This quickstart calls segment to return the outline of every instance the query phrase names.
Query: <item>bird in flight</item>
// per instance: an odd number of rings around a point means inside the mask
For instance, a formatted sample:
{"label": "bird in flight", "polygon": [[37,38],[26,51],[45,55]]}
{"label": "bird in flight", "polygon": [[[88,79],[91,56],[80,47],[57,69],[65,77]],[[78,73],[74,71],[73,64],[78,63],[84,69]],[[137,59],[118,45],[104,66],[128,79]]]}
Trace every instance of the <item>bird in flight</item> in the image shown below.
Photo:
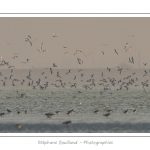
{"label": "bird in flight", "polygon": [[119,67],[118,66],[118,70],[120,73],[121,75],[122,70],[124,69]]}
{"label": "bird in flight", "polygon": [[103,46],[107,46],[109,44],[100,44]]}
{"label": "bird in flight", "polygon": [[66,74],[68,74],[72,71],[71,70],[70,68],[67,73],[66,71]]}
{"label": "bird in flight", "polygon": [[133,38],[135,36],[136,35],[132,35],[128,36]]}
{"label": "bird in flight", "polygon": [[79,52],[81,52],[86,58],[86,55],[82,52],[84,51],[79,50],[75,50],[77,51],[73,54],[75,55]]}
{"label": "bird in flight", "polygon": [[114,49],[115,52],[118,56],[118,51],[117,53],[116,49]]}
{"label": "bird in flight", "polygon": [[29,34],[27,38],[25,38],[25,42],[29,42],[32,47],[32,43],[35,41],[36,41],[37,38],[32,41],[31,40],[31,36]]}
{"label": "bird in flight", "polygon": [[78,62],[80,65],[84,63],[83,62],[80,58],[77,58]]}
{"label": "bird in flight", "polygon": [[111,68],[106,67],[108,68],[107,69],[110,73]]}
{"label": "bird in flight", "polygon": [[92,54],[94,52],[90,52],[90,53],[86,55],[86,57]]}
{"label": "bird in flight", "polygon": [[15,55],[16,56],[14,56],[10,59],[14,59],[19,57]]}
{"label": "bird in flight", "polygon": [[134,58],[132,56],[131,61],[134,65]]}
{"label": "bird in flight", "polygon": [[70,52],[65,52],[64,55],[68,53]]}
{"label": "bird in flight", "polygon": [[52,38],[53,37],[57,37],[53,32]]}
{"label": "bird in flight", "polygon": [[129,42],[127,42],[124,48],[125,51],[128,46]]}
{"label": "bird in flight", "polygon": [[51,67],[50,69],[51,75],[53,72],[52,68]]}
{"label": "bird in flight", "polygon": [[58,66],[54,63],[53,62],[53,67],[57,67]]}
{"label": "bird in flight", "polygon": [[40,51],[38,52],[43,52],[47,50],[43,50],[43,41],[41,44],[41,48],[36,50]]}
{"label": "bird in flight", "polygon": [[101,51],[103,55],[105,54],[103,53],[105,52]]}
{"label": "bird in flight", "polygon": [[30,59],[26,59],[27,61],[28,63]]}
{"label": "bird in flight", "polygon": [[125,52],[126,52],[132,48],[132,46],[128,47],[130,48],[127,48]]}
{"label": "bird in flight", "polygon": [[147,64],[148,63],[143,63],[144,67],[143,65],[144,68]]}
{"label": "bird in flight", "polygon": [[79,69],[81,70],[78,70],[78,72],[83,71],[83,69]]}
{"label": "bird in flight", "polygon": [[29,42],[32,47],[31,36],[27,35],[29,36],[26,38],[25,37],[25,42]]}

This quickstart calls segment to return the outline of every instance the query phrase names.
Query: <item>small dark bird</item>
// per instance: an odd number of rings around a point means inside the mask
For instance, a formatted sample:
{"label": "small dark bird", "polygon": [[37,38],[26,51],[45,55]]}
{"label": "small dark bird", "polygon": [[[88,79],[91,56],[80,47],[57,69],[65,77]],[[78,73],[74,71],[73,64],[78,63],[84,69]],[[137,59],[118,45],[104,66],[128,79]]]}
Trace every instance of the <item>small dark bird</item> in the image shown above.
{"label": "small dark bird", "polygon": [[133,112],[136,113],[136,109],[134,109]]}
{"label": "small dark bird", "polygon": [[106,111],[110,113],[111,112],[113,112],[113,110],[109,109]]}
{"label": "small dark bird", "polygon": [[7,109],[7,112],[10,113],[11,113],[11,110]]}
{"label": "small dark bird", "polygon": [[110,113],[108,113],[103,115],[106,117],[109,117],[110,115]]}
{"label": "small dark bird", "polygon": [[5,113],[0,113],[1,118]]}
{"label": "small dark bird", "polygon": [[46,118],[52,118],[52,116],[56,115],[51,113],[49,113],[44,114],[48,117]]}
{"label": "small dark bird", "polygon": [[100,111],[98,109],[94,111],[96,115],[97,114],[100,112]]}
{"label": "small dark bird", "polygon": [[125,110],[124,113],[127,114],[128,112],[128,110]]}
{"label": "small dark bird", "polygon": [[60,111],[56,111],[57,114],[60,114]]}
{"label": "small dark bird", "polygon": [[29,111],[25,110],[25,114],[29,113],[27,112]]}
{"label": "small dark bird", "polygon": [[67,112],[68,115],[72,115],[72,113],[74,110],[73,109]]}
{"label": "small dark bird", "polygon": [[67,125],[73,123],[70,121],[66,121],[62,123],[65,124]]}

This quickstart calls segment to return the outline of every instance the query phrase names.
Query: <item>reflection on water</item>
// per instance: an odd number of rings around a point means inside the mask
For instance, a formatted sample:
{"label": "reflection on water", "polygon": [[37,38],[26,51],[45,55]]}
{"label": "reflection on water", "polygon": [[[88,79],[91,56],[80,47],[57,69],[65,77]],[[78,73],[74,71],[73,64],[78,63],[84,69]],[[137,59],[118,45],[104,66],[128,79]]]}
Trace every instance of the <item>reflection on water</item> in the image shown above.
{"label": "reflection on water", "polygon": [[[17,93],[15,89],[5,89],[1,90],[0,95],[0,113],[6,113],[1,116],[0,130],[3,132],[67,132],[131,132],[149,132],[150,128],[149,126],[150,122],[150,103],[149,105],[150,96],[139,89],[133,89],[129,91],[125,90],[120,91],[116,93],[116,89],[104,93],[100,93],[101,89],[96,88],[91,90],[79,89],[73,89],[69,88],[65,89],[59,88],[51,88],[46,90],[34,89],[19,89],[18,92],[20,94],[25,94],[25,97],[20,97]],[[47,118],[46,113],[51,113],[56,114],[51,118]],[[18,131],[15,125],[20,123],[23,127]],[[112,110],[109,117],[106,117],[103,115],[108,113],[108,110]],[[74,110],[72,115],[67,115],[67,112],[72,109]],[[72,123],[67,125],[62,123],[66,121],[71,121]],[[93,111],[98,110],[100,111],[97,114]],[[128,114],[123,112],[128,109]],[[57,114],[56,111],[60,111],[60,114]],[[10,114],[7,109],[11,110]],[[28,113],[24,113],[27,109]],[[137,112],[133,112],[134,109]]]}

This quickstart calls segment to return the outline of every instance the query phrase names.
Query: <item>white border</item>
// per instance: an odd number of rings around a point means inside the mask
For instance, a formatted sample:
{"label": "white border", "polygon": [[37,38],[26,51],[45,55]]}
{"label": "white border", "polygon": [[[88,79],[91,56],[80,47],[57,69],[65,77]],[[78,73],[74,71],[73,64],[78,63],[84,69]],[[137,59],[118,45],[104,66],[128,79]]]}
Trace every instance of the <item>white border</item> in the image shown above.
{"label": "white border", "polygon": [[0,12],[1,13],[149,13],[149,1],[147,0],[141,1],[143,0],[114,0],[75,0],[49,0],[29,0],[31,1],[23,0],[12,0],[14,1],[9,0],[1,1]]}
{"label": "white border", "polygon": [[[143,1],[119,0],[114,1],[110,0],[78,0],[74,1],[68,0],[54,0],[56,1],[48,0],[32,0],[28,1],[24,0],[17,0],[9,1],[11,0],[1,1],[0,12],[0,17],[150,17],[149,1],[147,0]],[[35,136],[58,136],[57,139],[60,140],[60,136],[81,136],[82,139],[87,139],[82,136],[108,136],[108,137],[93,137],[89,140],[105,140],[105,139],[114,141],[114,145],[106,147],[107,146],[92,146],[88,145],[88,146],[75,145],[70,147],[69,145],[57,147],[60,149],[65,148],[65,150],[70,149],[84,148],[103,149],[112,148],[110,149],[116,148],[127,149],[140,149],[144,147],[149,146],[149,137],[141,137],[144,136],[150,136],[150,133],[110,133],[53,133],[1,133],[0,135],[1,145],[1,149],[9,149],[14,147],[15,150],[20,149],[31,149],[36,148],[36,150],[41,149],[48,149],[57,148],[54,146],[40,146],[36,143],[39,139],[43,140],[51,140],[56,138],[54,137],[32,137]],[[88,14],[1,14],[3,13],[90,13]],[[112,13],[148,13],[146,14],[110,14]],[[80,139],[79,137],[74,137],[71,139],[76,140]],[[31,138],[27,137],[18,137],[21,136],[32,136]],[[97,14],[99,13],[110,13],[108,14]],[[110,137],[112,136],[120,136],[118,137]],[[98,13],[96,14],[89,14],[91,13]],[[8,136],[6,138],[1,136]],[[19,136],[17,137],[10,137],[12,136]],[[64,138],[69,140],[69,137],[65,138]],[[121,137],[125,135],[127,137]],[[134,135],[136,137],[130,137]]]}

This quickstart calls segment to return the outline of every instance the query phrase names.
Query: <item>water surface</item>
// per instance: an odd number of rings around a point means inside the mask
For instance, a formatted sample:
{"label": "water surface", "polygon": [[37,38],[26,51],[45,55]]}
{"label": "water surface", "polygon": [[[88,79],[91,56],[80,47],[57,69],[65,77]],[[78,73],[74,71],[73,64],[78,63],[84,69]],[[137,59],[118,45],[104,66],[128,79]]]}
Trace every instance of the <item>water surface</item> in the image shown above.
{"label": "water surface", "polygon": [[[47,132],[45,133],[54,132],[65,133],[72,132],[79,133],[83,132],[87,133],[89,132],[96,133],[105,132],[103,133],[113,132],[111,133],[119,132],[123,133],[134,132],[134,133],[141,132],[150,132],[150,103],[149,105],[150,95],[147,94],[140,89],[131,89],[130,91],[124,90],[117,92],[115,88],[110,91],[103,92],[103,88],[95,88],[86,90],[81,88],[48,88],[44,90],[38,89],[17,89],[20,94],[26,94],[26,97],[21,98],[17,93],[16,89],[10,88],[6,89],[2,89],[0,93],[0,113],[6,113],[0,119],[1,120],[0,127],[1,132],[41,132],[39,133]],[[106,114],[109,109],[114,110],[108,118],[103,115]],[[51,113],[55,114],[52,118],[47,118],[46,113]],[[73,108],[74,112],[70,116],[66,113]],[[22,127],[19,131],[16,127],[16,124],[21,124]],[[62,123],[66,121],[71,121],[72,123],[68,125]],[[93,112],[98,109],[100,112],[97,114]],[[8,114],[7,109],[11,110],[12,112]],[[25,114],[24,110],[28,110],[28,114]],[[127,114],[124,113],[125,110],[129,110]],[[55,113],[60,110],[60,115]],[[136,114],[132,111],[136,109]],[[20,114],[17,113],[19,110]]]}

